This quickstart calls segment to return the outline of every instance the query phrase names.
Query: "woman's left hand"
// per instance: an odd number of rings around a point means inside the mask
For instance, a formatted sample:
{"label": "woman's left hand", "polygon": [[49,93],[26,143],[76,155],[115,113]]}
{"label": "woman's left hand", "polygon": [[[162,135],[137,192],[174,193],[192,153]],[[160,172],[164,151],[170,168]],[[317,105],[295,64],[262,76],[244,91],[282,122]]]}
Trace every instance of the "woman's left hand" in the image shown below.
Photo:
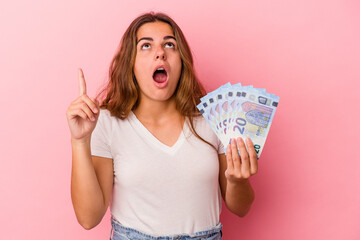
{"label": "woman's left hand", "polygon": [[231,143],[228,145],[226,157],[227,161],[227,168],[225,172],[225,176],[228,182],[236,183],[245,181],[251,176],[257,173],[258,169],[258,164],[257,155],[253,144],[250,138],[246,138],[246,142],[247,150],[243,139],[240,137],[236,139],[231,139]]}

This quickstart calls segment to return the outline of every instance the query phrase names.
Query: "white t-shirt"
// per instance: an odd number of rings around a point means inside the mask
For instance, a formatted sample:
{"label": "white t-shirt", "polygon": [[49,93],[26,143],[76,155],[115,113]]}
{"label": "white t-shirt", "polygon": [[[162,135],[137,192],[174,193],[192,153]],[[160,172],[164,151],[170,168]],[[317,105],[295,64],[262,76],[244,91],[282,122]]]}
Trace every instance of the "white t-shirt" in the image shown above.
{"label": "white t-shirt", "polygon": [[171,147],[167,146],[154,137],[136,117],[132,111],[125,120],[111,116],[109,111],[101,109],[99,118],[91,139],[91,155],[114,159],[114,184],[112,201],[110,207],[112,216],[124,226],[133,228],[148,234],[157,236],[196,232],[208,229],[218,225],[221,208],[221,195],[219,183],[219,165],[218,154],[224,153],[224,148],[220,141],[202,116],[194,119],[194,125],[197,133],[206,140],[215,146],[218,151],[202,141],[192,134],[186,122],[176,143]]}

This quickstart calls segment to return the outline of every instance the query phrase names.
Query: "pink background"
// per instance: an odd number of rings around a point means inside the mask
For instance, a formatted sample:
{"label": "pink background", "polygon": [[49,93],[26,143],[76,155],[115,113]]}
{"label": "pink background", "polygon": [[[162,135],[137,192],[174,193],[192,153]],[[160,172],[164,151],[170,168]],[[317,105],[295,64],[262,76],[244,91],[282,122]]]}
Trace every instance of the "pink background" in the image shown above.
{"label": "pink background", "polygon": [[65,112],[70,102],[78,96],[77,67],[83,67],[86,76],[89,96],[93,96],[105,81],[109,64],[124,31],[135,17],[150,10],[167,12],[179,25],[185,34],[193,52],[197,73],[209,92],[227,82],[253,85],[280,96],[280,102],[260,162],[259,173],[251,179],[257,197],[249,214],[243,218],[238,218],[223,207],[222,217],[224,239],[268,240],[333,239],[351,240],[360,239],[358,227],[360,220],[359,122],[360,52],[360,5],[358,1],[331,0],[327,1],[316,0],[204,1],[60,1],[35,0],[31,1],[1,1],[0,8],[1,128],[0,192],[1,196],[0,239],[109,239],[109,212],[98,227],[90,231],[83,230],[76,220],[72,207],[70,195],[71,150],[69,132]]}

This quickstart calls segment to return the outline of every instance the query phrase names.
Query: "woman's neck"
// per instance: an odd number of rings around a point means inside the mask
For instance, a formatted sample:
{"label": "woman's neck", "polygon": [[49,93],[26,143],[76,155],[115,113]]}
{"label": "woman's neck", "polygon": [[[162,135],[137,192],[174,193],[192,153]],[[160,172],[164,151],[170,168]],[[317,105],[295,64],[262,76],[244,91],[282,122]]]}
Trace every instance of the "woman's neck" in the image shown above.
{"label": "woman's neck", "polygon": [[140,98],[140,102],[137,108],[133,110],[133,112],[137,117],[138,119],[142,121],[146,121],[147,123],[160,124],[161,124],[161,122],[167,121],[174,118],[179,118],[181,115],[176,108],[176,104],[173,96],[172,98],[166,101],[162,101],[142,100]]}

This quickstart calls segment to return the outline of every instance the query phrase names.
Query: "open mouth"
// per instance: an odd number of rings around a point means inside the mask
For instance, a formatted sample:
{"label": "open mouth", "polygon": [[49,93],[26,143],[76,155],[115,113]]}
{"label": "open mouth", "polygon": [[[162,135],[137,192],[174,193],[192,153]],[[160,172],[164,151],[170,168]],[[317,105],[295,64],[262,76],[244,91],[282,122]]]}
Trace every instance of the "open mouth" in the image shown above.
{"label": "open mouth", "polygon": [[159,68],[154,72],[153,77],[154,81],[158,83],[164,83],[167,79],[167,73],[165,69],[163,68]]}

